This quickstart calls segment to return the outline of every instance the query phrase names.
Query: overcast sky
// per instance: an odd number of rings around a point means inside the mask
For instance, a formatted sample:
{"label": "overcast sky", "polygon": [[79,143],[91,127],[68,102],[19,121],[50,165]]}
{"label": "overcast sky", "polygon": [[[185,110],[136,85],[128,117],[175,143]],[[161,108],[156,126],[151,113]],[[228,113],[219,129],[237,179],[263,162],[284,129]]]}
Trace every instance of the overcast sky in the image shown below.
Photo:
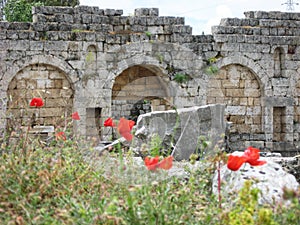
{"label": "overcast sky", "polygon": [[[211,33],[211,26],[219,24],[221,18],[226,18],[233,17],[244,18],[244,11],[287,11],[287,4],[282,4],[289,2],[300,3],[300,0],[291,1],[285,0],[179,0],[118,0],[80,0],[81,5],[97,6],[102,9],[123,9],[123,16],[133,15],[135,8],[147,7],[150,8],[152,7],[159,8],[159,16],[174,16],[185,17],[185,24],[193,27],[193,34],[201,34],[203,31],[206,35]],[[300,12],[300,5],[294,4],[294,12]]]}

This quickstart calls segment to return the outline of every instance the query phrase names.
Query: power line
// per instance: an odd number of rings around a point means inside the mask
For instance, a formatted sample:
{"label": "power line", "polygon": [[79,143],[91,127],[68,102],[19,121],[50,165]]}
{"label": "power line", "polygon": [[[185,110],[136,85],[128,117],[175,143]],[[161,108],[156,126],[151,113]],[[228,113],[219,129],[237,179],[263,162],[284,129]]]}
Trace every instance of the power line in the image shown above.
{"label": "power line", "polygon": [[287,2],[281,4],[283,5],[287,5],[287,11],[294,11],[294,5],[299,5],[299,3],[295,2],[292,0],[287,0]]}

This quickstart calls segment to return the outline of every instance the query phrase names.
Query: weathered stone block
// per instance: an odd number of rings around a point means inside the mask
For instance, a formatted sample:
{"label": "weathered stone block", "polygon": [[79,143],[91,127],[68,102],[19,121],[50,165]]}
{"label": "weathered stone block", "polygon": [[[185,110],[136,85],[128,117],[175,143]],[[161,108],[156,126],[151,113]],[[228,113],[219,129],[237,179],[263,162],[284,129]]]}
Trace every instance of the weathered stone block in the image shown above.
{"label": "weathered stone block", "polygon": [[16,40],[18,39],[18,35],[15,31],[11,30],[7,30],[9,31],[6,31],[6,37],[7,39]]}
{"label": "weathered stone block", "polygon": [[53,107],[55,108],[43,108],[39,109],[39,113],[38,111],[40,117],[51,117],[56,116],[60,117],[64,115],[65,109],[63,108]]}
{"label": "weathered stone block", "polygon": [[208,105],[210,106],[194,107],[183,109],[178,109],[177,112],[173,110],[161,112],[146,113],[146,114],[140,116],[137,123],[136,140],[135,145],[138,146],[143,143],[146,143],[151,140],[151,136],[155,133],[159,135],[165,146],[169,146],[173,144],[169,141],[173,141],[175,145],[173,152],[175,158],[179,160],[186,159],[197,149],[198,139],[201,135],[208,135],[207,138],[212,140],[213,143],[220,139],[220,135],[225,132],[224,113],[224,106],[218,105]]}
{"label": "weathered stone block", "polygon": [[255,116],[256,115],[260,115],[261,113],[261,107],[257,106],[255,107],[247,107],[246,115]]}
{"label": "weathered stone block", "polygon": [[68,44],[66,42],[62,41],[47,41],[46,43],[45,41],[44,49],[47,51],[67,51],[68,49]]}
{"label": "weathered stone block", "polygon": [[242,106],[227,106],[225,110],[226,114],[233,115],[246,115],[246,107]]}
{"label": "weathered stone block", "polygon": [[158,16],[159,14],[159,9],[157,8],[137,8],[139,9],[135,9],[134,14],[134,15],[138,17],[143,16]]}
{"label": "weathered stone block", "polygon": [[260,97],[261,95],[261,90],[259,89],[252,89],[248,88],[250,89],[245,89],[244,92],[245,96],[248,96],[253,98]]}
{"label": "weathered stone block", "polygon": [[[235,195],[243,186],[245,181],[249,180],[252,177],[255,181],[252,187],[258,188],[262,193],[258,199],[259,204],[263,205],[266,204],[273,205],[275,200],[276,203],[282,203],[284,192],[283,194],[284,187],[295,191],[299,188],[299,184],[293,175],[286,172],[281,165],[273,161],[275,159],[263,158],[261,160],[267,160],[267,163],[261,166],[250,166],[247,162],[243,167],[237,171],[232,171],[228,169],[226,165],[222,166],[221,171],[221,180],[223,180],[225,185],[222,189],[222,196],[226,199],[227,204],[234,204],[236,199]],[[213,191],[217,196],[218,184],[217,186],[218,176],[216,172],[213,181]],[[234,155],[241,155],[241,152],[235,152]],[[275,176],[279,179],[274,179]],[[234,196],[234,199],[230,198]]]}

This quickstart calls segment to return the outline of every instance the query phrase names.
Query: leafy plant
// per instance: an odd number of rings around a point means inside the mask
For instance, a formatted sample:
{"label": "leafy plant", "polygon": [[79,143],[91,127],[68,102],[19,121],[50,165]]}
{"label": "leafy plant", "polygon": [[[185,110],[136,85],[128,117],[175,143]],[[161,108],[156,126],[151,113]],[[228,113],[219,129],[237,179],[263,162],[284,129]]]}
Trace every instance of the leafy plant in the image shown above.
{"label": "leafy plant", "polygon": [[153,157],[162,155],[161,151],[162,147],[162,141],[159,135],[158,134],[154,134],[151,138],[149,149],[150,155],[153,156]]}
{"label": "leafy plant", "polygon": [[145,32],[146,36],[150,38],[152,34],[150,31],[147,31]]}
{"label": "leafy plant", "polygon": [[218,67],[214,66],[215,65],[211,65],[207,67],[205,71],[207,74],[211,75],[215,74],[219,71]]}
{"label": "leafy plant", "polygon": [[77,33],[84,32],[84,30],[82,29],[72,29],[71,32],[73,33]]}
{"label": "leafy plant", "polygon": [[177,73],[173,76],[175,77],[172,79],[178,83],[182,84],[183,83],[187,83],[185,82],[189,81],[190,78],[189,75],[181,73]]}
{"label": "leafy plant", "polygon": [[208,61],[208,65],[206,69],[205,70],[206,73],[210,75],[216,74],[219,70],[219,69],[216,65],[215,67],[215,63],[216,63],[218,59],[215,57],[211,57],[213,58],[209,58]]}
{"label": "leafy plant", "polygon": [[253,225],[257,224],[264,225],[274,225],[278,224],[274,220],[272,210],[264,207],[259,207],[258,202],[258,196],[260,192],[258,188],[252,188],[252,181],[246,181],[243,188],[239,191],[238,200],[235,205],[233,209],[228,213],[228,217],[225,224],[232,225]]}
{"label": "leafy plant", "polygon": [[157,52],[156,57],[159,61],[160,64],[163,63],[164,57],[162,54],[158,53]]}
{"label": "leafy plant", "polygon": [[70,0],[66,1],[56,0],[7,0],[5,4],[4,9],[5,19],[10,22],[32,22],[32,7],[37,6],[70,6],[75,7],[73,6],[79,5],[79,0]]}
{"label": "leafy plant", "polygon": [[210,146],[211,148],[211,142],[207,140],[208,139],[204,136],[200,136],[198,139],[197,147],[196,149],[196,153],[200,159],[201,158],[202,158],[209,149]]}
{"label": "leafy plant", "polygon": [[151,104],[151,100],[145,99],[143,100],[143,104]]}
{"label": "leafy plant", "polygon": [[39,6],[43,5],[39,2],[33,2],[31,3],[25,0],[8,0],[5,5],[4,8],[5,19],[10,22],[32,22],[32,7],[35,6]]}
{"label": "leafy plant", "polygon": [[300,224],[300,191],[299,187],[297,191],[291,190],[289,190],[285,188],[283,196],[285,200],[289,201],[289,205],[287,206],[278,205],[275,209],[276,213],[277,212],[274,216],[278,224]]}

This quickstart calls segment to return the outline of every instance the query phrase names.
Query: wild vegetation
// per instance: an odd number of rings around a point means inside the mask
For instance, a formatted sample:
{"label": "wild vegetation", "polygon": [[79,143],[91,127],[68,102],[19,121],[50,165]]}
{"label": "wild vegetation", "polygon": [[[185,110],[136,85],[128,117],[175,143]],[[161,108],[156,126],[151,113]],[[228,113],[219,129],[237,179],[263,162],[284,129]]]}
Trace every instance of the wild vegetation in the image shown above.
{"label": "wild vegetation", "polygon": [[[239,199],[234,207],[220,207],[217,196],[211,194],[211,179],[215,169],[213,161],[209,161],[211,166],[191,173],[188,180],[174,177],[162,180],[158,179],[160,175],[160,171],[142,170],[138,171],[140,177],[134,179],[142,179],[146,172],[153,174],[153,180],[145,183],[140,182],[132,183],[121,182],[113,176],[104,175],[104,171],[99,167],[95,168],[91,162],[95,156],[87,160],[86,151],[92,151],[89,147],[66,135],[67,140],[53,140],[50,145],[44,145],[41,140],[32,140],[25,145],[21,140],[13,146],[7,145],[3,142],[1,147],[0,168],[0,218],[1,224],[146,224],[257,224],[299,224],[300,212],[299,193],[287,192],[285,198],[291,200],[290,207],[285,207],[280,205],[264,206],[258,205],[257,201],[258,189],[252,189],[249,183],[239,192]],[[115,173],[120,172],[122,168],[116,168]]]}
{"label": "wild vegetation", "polygon": [[65,1],[57,0],[8,0],[3,2],[4,4],[4,11],[5,19],[10,22],[32,22],[32,7],[39,6],[70,6],[75,7],[73,6],[79,5],[79,0],[63,0]]}
{"label": "wild vegetation", "polygon": [[[106,155],[101,155],[94,149],[91,141],[84,140],[72,132],[72,122],[81,118],[78,112],[74,112],[68,128],[57,132],[51,139],[46,139],[27,133],[31,128],[18,138],[14,139],[9,135],[1,141],[0,164],[0,224],[7,224],[144,224],[202,224],[255,225],[300,224],[300,213],[299,192],[285,190],[285,201],[291,201],[287,208],[286,204],[259,205],[257,200],[260,192],[251,186],[251,182],[246,182],[244,186],[239,193],[234,204],[228,204],[227,200],[212,194],[212,178],[221,163],[226,163],[227,158],[226,154],[219,152],[202,160],[206,166],[202,166],[195,170],[186,169],[189,178],[165,176],[168,169],[172,167],[173,156],[159,157],[159,146],[160,140],[155,139],[148,149],[149,157],[145,157],[145,162],[134,168],[128,162],[135,160],[132,150],[125,150],[120,144],[106,152]],[[258,151],[250,148],[240,157],[230,157],[231,167],[236,170],[244,163],[249,163],[255,165],[260,165],[264,162],[258,160]],[[116,128],[119,134],[130,141],[133,137],[130,133],[134,123],[123,118],[118,122],[109,118],[104,122],[104,126]],[[44,104],[41,98],[33,98],[29,107],[42,108]],[[111,173],[107,173],[106,166],[109,161],[114,168]],[[193,153],[191,163],[201,158]],[[208,147],[206,141],[202,140],[203,147]],[[110,161],[101,160],[105,157]]]}

